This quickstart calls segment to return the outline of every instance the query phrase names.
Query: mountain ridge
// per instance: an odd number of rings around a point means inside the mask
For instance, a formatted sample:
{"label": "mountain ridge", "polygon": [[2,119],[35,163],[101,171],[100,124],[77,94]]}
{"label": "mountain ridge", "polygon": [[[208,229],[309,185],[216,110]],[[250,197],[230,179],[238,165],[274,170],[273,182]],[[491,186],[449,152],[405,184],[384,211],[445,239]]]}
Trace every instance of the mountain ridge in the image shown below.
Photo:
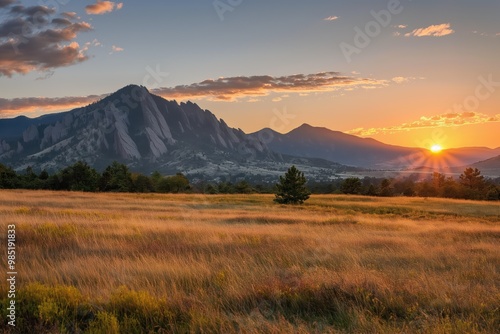
{"label": "mountain ridge", "polygon": [[[144,86],[128,85],[87,106],[68,111],[31,118],[20,116],[10,119],[0,119],[0,162],[12,164],[17,169],[33,166],[42,169],[56,169],[81,159],[98,168],[115,159],[141,171],[156,169],[167,172],[180,171],[204,174],[204,167],[207,174],[228,173],[233,174],[253,172],[251,168],[271,174],[281,171],[290,163],[300,164],[317,176],[327,178],[352,166],[373,169],[403,169],[437,159],[424,149],[386,144],[372,138],[363,138],[322,127],[316,127],[306,123],[284,134],[268,128],[248,134],[238,128],[231,128],[223,119],[219,119],[211,112],[190,101],[178,103],[150,93]],[[443,151],[457,158],[455,166],[465,165],[490,158],[500,153],[500,149],[476,148],[461,148]]]}
{"label": "mountain ridge", "polygon": [[43,122],[44,118],[35,120],[14,139],[0,139],[0,162],[12,165],[18,170],[31,166],[38,169],[56,170],[80,160],[85,161],[94,167],[102,169],[108,164],[115,160],[126,164],[138,171],[149,172],[156,170],[166,173],[182,172],[203,175],[226,174],[230,175],[260,171],[268,175],[273,175],[284,170],[294,160],[312,173],[320,177],[323,169],[328,169],[327,175],[332,175],[338,170],[346,167],[332,162],[293,157],[276,153],[268,149],[265,143],[250,137],[241,130],[229,127],[223,119],[219,119],[208,110],[201,109],[196,103],[169,101],[150,93],[145,87],[129,85],[92,104],[53,116],[52,122]]}

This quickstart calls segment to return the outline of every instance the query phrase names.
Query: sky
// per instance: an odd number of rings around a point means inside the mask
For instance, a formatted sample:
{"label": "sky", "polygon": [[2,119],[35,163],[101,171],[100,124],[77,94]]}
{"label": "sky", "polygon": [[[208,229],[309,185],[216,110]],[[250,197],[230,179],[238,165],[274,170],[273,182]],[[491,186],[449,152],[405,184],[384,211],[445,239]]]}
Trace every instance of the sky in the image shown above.
{"label": "sky", "polygon": [[305,123],[364,137],[371,137],[389,144],[425,148],[437,145],[447,148],[470,146],[500,147],[500,66],[497,61],[500,50],[500,0],[354,0],[348,1],[326,0],[262,0],[106,1],[46,0],[34,1],[0,0],[0,118],[11,118],[20,115],[34,117],[47,113],[64,111],[93,102],[129,84],[144,85],[153,93],[170,100],[185,101],[190,100],[225,120],[228,125],[250,133],[266,127],[285,133]]}

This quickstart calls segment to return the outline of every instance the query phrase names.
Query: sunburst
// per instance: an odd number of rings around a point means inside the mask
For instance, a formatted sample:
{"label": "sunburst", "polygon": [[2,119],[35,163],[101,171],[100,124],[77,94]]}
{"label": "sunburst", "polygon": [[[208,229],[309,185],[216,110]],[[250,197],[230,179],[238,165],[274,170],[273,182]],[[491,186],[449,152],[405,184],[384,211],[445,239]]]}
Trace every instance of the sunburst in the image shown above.
{"label": "sunburst", "polygon": [[436,144],[434,145],[430,148],[431,152],[436,153],[434,154],[440,153],[443,149],[441,145]]}

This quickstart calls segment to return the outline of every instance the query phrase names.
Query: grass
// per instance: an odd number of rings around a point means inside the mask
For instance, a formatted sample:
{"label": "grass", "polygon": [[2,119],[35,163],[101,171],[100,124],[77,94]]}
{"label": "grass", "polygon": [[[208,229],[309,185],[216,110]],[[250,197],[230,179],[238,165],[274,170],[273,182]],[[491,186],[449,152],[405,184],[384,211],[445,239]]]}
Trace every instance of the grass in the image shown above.
{"label": "grass", "polygon": [[[0,233],[5,237],[8,224],[16,224],[18,287],[16,299],[18,306],[18,326],[11,333],[149,333],[500,333],[500,205],[496,203],[435,199],[401,198],[376,198],[349,196],[314,196],[302,206],[281,206],[272,203],[272,195],[216,195],[94,194],[36,191],[0,191]],[[7,284],[3,279],[0,284],[1,316],[6,320]]]}

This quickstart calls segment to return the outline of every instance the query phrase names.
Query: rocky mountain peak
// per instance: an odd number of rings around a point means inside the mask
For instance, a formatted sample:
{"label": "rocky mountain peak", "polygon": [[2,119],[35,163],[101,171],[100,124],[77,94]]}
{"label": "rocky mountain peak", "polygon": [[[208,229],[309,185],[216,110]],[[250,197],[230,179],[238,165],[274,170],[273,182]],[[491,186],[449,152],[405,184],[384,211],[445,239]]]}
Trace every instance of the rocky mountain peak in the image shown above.
{"label": "rocky mountain peak", "polygon": [[220,157],[239,156],[241,152],[250,150],[254,154],[270,154],[264,145],[248,138],[242,131],[231,128],[223,121],[217,119],[210,111],[201,109],[196,103],[188,102],[179,104],[174,101],[168,101],[149,92],[144,86],[128,85],[93,104],[64,113],[57,117],[50,118],[50,122],[41,124],[33,122],[18,133],[17,138],[1,142],[0,159],[15,166],[31,165],[36,168],[57,169],[82,159],[98,168],[114,160],[138,166],[161,167],[183,164],[177,158],[189,151],[190,156],[199,156],[197,164],[203,164],[208,155]]}

